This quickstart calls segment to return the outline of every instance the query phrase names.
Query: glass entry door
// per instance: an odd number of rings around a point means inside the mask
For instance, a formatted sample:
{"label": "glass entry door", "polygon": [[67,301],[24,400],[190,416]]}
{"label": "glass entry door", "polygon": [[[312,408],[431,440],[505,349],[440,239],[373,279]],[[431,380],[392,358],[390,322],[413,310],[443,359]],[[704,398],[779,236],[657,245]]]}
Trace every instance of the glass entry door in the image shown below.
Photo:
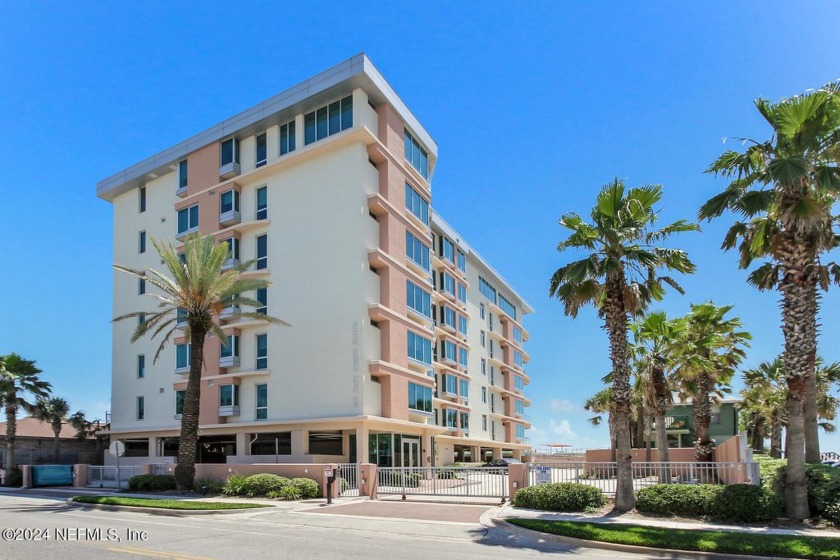
{"label": "glass entry door", "polygon": [[402,441],[403,447],[402,451],[403,467],[420,467],[420,443],[419,439],[410,439],[403,437]]}

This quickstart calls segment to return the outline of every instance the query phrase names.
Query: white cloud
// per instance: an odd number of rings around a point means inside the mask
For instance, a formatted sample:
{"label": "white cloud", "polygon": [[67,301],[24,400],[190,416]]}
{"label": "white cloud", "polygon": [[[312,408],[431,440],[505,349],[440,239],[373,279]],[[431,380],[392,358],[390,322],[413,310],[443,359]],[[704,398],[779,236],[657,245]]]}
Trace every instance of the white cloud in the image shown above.
{"label": "white cloud", "polygon": [[551,410],[557,413],[564,413],[573,412],[578,410],[581,408],[579,406],[566,399],[552,399],[549,404]]}

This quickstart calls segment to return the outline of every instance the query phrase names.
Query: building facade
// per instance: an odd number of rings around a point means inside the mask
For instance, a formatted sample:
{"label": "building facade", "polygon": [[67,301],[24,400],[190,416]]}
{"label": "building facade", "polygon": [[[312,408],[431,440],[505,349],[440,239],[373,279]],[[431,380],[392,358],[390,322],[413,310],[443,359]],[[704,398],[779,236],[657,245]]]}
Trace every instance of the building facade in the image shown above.
{"label": "building facade", "polygon": [[[237,308],[227,308],[218,316],[228,340],[208,337],[202,381],[198,462],[372,462],[382,466],[421,466],[521,454],[527,447],[526,340],[522,317],[533,310],[433,209],[431,181],[437,159],[437,144],[362,53],[246,111],[98,183],[97,194],[114,205],[114,262],[140,269],[161,268],[151,238],[179,246],[189,234],[212,235],[230,248],[229,265],[254,260],[246,275],[269,279],[271,286],[254,294],[265,312],[291,324],[283,327],[241,317]],[[132,321],[114,323],[111,437],[125,442],[129,462],[161,462],[177,456],[180,408],[191,351],[183,335],[153,360],[160,340],[147,337],[131,344]],[[154,308],[143,281],[114,271],[113,316]]]}

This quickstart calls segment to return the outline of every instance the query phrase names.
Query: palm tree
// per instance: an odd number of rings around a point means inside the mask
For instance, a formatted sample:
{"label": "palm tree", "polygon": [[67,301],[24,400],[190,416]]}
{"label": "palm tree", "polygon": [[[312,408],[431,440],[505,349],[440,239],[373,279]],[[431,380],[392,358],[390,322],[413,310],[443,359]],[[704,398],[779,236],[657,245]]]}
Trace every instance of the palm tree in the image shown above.
{"label": "palm tree", "polygon": [[584,409],[595,414],[593,417],[589,418],[589,422],[594,426],[600,426],[603,422],[603,415],[607,413],[607,421],[609,433],[611,450],[615,453],[614,415],[613,415],[614,401],[611,388],[606,387],[587,399],[584,403]]}
{"label": "palm tree", "polygon": [[44,422],[49,423],[54,434],[54,462],[59,463],[60,441],[60,435],[64,421],[69,413],[69,404],[65,399],[57,397],[41,398],[37,399],[33,412],[33,417]]}
{"label": "palm tree", "polygon": [[710,302],[699,304],[692,304],[681,343],[679,362],[675,373],[681,381],[684,394],[691,395],[694,418],[695,460],[699,462],[711,462],[714,446],[710,433],[712,399],[726,391],[736,369],[745,355],[744,349],[752,337],[748,332],[741,330],[742,324],[739,318],[724,318],[733,306],[717,306]]}
{"label": "palm tree", "polygon": [[[152,337],[164,334],[154,358],[155,362],[178,327],[179,315],[186,320],[185,336],[190,340],[192,349],[189,375],[184,398],[177,463],[175,471],[176,486],[179,491],[190,491],[194,486],[196,453],[199,423],[200,383],[205,341],[210,332],[222,340],[228,339],[217,320],[221,310],[229,306],[260,307],[258,300],[241,295],[271,285],[267,280],[243,277],[242,273],[252,263],[248,262],[236,268],[223,271],[222,267],[228,257],[227,244],[216,245],[212,236],[190,238],[186,240],[183,261],[171,243],[166,245],[151,239],[170,276],[153,269],[142,271],[115,264],[114,269],[142,278],[160,292],[146,292],[149,296],[158,301],[157,312],[134,312],[115,318],[114,321],[144,316],[146,320],[139,323],[130,338],[133,343],[150,332]],[[241,311],[240,316],[278,324],[287,324],[275,318],[261,313]]]}
{"label": "palm tree", "polygon": [[669,453],[665,415],[668,409],[673,403],[673,396],[669,375],[674,366],[679,341],[685,330],[686,319],[668,320],[665,312],[655,312],[647,315],[630,326],[634,337],[633,349],[641,365],[639,372],[649,406],[653,409],[657,448],[660,462],[669,462]]}
{"label": "palm tree", "polygon": [[712,219],[729,210],[744,217],[730,228],[722,245],[725,250],[739,246],[741,268],[748,268],[756,258],[770,259],[750,274],[749,282],[761,289],[778,289],[781,295],[782,325],[788,393],[788,465],[786,491],[786,510],[789,517],[803,519],[809,516],[805,467],[805,440],[807,436],[810,461],[818,460],[819,448],[814,407],[816,394],[814,369],[817,350],[817,285],[824,290],[840,279],[840,266],[821,262],[820,255],[838,245],[831,210],[840,189],[840,100],[837,84],[775,103],[760,98],[754,104],[773,130],[771,140],[761,142],[745,139],[750,145],[744,152],[726,151],[709,167],[708,172],[734,179],[725,191],[706,202],[699,211],[700,219]]}
{"label": "palm tree", "polygon": [[764,448],[764,441],[769,426],[770,446],[770,455],[775,458],[781,458],[782,444],[782,432],[785,421],[786,388],[783,362],[780,357],[771,362],[763,362],[756,367],[743,372],[743,377],[746,387],[741,391],[742,401],[739,406],[742,411],[752,449],[762,452]]}
{"label": "palm tree", "polygon": [[31,411],[34,406],[28,398],[48,397],[51,387],[50,383],[41,380],[37,375],[43,372],[35,366],[35,361],[24,359],[20,355],[14,353],[0,357],[0,403],[5,408],[6,422],[6,463],[5,468],[7,475],[16,469],[15,457],[16,423],[18,410]]}
{"label": "palm tree", "polygon": [[627,190],[622,180],[616,179],[601,189],[591,213],[592,224],[586,223],[578,214],[568,213],[559,220],[560,225],[570,231],[569,237],[558,245],[558,251],[581,250],[588,253],[584,258],[570,263],[557,270],[551,278],[549,293],[563,302],[565,314],[574,318],[582,306],[592,304],[604,320],[609,339],[613,376],[614,409],[618,475],[615,508],[619,511],[628,511],[634,507],[630,442],[631,396],[628,344],[628,316],[640,314],[653,300],[660,300],[664,294],[664,283],[682,292],[678,284],[669,276],[658,276],[659,268],[690,274],[695,268],[683,251],[656,246],[673,233],[697,230],[696,225],[680,220],[657,230],[652,229],[658,217],[654,207],[662,198],[662,186],[644,186]]}

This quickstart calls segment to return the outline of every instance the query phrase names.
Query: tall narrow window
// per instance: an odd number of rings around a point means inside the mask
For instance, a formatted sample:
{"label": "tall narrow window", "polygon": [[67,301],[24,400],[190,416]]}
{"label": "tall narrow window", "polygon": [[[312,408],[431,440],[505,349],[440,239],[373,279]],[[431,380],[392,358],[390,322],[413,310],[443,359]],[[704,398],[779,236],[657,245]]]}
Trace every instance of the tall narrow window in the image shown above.
{"label": "tall narrow window", "polygon": [[256,412],[255,416],[256,420],[267,420],[267,415],[268,405],[267,384],[256,384]]}
{"label": "tall narrow window", "polygon": [[257,334],[256,341],[257,350],[256,355],[256,369],[267,369],[268,364],[267,360],[268,354],[267,333]]}
{"label": "tall narrow window", "polygon": [[466,255],[461,250],[457,250],[457,265],[458,269],[462,272],[466,272]]}
{"label": "tall narrow window", "polygon": [[280,155],[284,155],[295,150],[295,121],[293,120],[280,126]]}
{"label": "tall narrow window", "polygon": [[256,136],[256,167],[261,167],[267,163],[267,137],[265,133]]}
{"label": "tall narrow window", "polygon": [[430,249],[412,234],[408,231],[406,231],[406,247],[407,257],[416,264],[426,271],[430,271]]}
{"label": "tall narrow window", "polygon": [[256,292],[256,299],[260,304],[255,310],[255,312],[260,314],[267,315],[267,288],[258,288]]}
{"label": "tall narrow window", "polygon": [[145,231],[141,231],[140,233],[139,231],[138,242],[138,252],[142,254],[143,253],[145,253],[146,249],[146,233]]}
{"label": "tall narrow window", "polygon": [[191,344],[187,343],[188,344],[176,344],[176,369],[182,369],[190,367],[191,355]]}
{"label": "tall narrow window", "polygon": [[146,211],[146,186],[142,186],[138,188],[139,204],[139,212],[142,213]]}
{"label": "tall narrow window", "polygon": [[137,378],[145,378],[145,355],[141,354],[137,356]]}
{"label": "tall narrow window", "polygon": [[405,159],[426,179],[428,179],[428,158],[426,150],[421,147],[419,143],[408,130],[404,130],[405,152]]}
{"label": "tall narrow window", "polygon": [[220,195],[220,214],[223,215],[227,213],[236,212],[240,212],[240,193],[235,190],[228,190]]}
{"label": "tall narrow window", "polygon": [[228,335],[224,341],[220,343],[220,356],[223,358],[239,357],[239,336],[233,335]]}
{"label": "tall narrow window", "polygon": [[177,235],[180,236],[197,231],[199,226],[199,205],[195,204],[187,208],[184,208],[178,211]]}
{"label": "tall narrow window", "polygon": [[258,220],[267,218],[267,187],[259,187],[256,192],[256,199],[257,203],[256,210],[256,219]]}
{"label": "tall narrow window", "polygon": [[186,189],[188,185],[188,161],[184,160],[178,163],[178,170],[179,176],[178,189]]}
{"label": "tall narrow window", "polygon": [[223,166],[233,163],[239,163],[239,141],[235,138],[229,138],[221,143],[220,165]]}
{"label": "tall narrow window", "polygon": [[137,399],[137,420],[144,420],[145,416],[145,400],[143,396],[139,396]]}
{"label": "tall narrow window", "polygon": [[182,415],[183,413],[184,400],[186,391],[184,390],[179,390],[175,392],[175,415]]}
{"label": "tall narrow window", "polygon": [[407,182],[405,186],[406,200],[406,206],[408,210],[425,224],[429,226],[429,203],[411,186]]}
{"label": "tall narrow window", "polygon": [[239,386],[231,384],[229,385],[224,385],[220,386],[219,391],[220,400],[219,405],[223,407],[228,406],[239,406]]}
{"label": "tall narrow window", "polygon": [[138,282],[138,295],[142,295],[146,293],[146,283],[145,279],[139,277]]}
{"label": "tall narrow window", "polygon": [[267,268],[267,234],[257,236],[256,241],[256,245],[257,249],[256,254],[256,269],[260,270]]}

